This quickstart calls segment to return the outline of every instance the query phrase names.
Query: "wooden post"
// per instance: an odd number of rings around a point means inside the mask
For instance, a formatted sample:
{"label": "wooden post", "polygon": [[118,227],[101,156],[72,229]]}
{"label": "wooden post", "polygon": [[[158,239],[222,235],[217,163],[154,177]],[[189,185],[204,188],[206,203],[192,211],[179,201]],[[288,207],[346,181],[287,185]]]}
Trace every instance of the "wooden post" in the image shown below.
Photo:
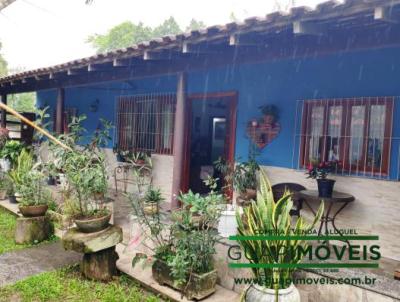
{"label": "wooden post", "polygon": [[174,155],[173,174],[172,194],[171,205],[171,211],[179,207],[179,202],[177,198],[181,190],[184,169],[185,151],[185,127],[187,127],[186,122],[186,76],[184,72],[178,73],[177,86],[177,97],[175,118],[173,151]]}
{"label": "wooden post", "polygon": [[65,96],[65,92],[64,88],[59,88],[58,91],[57,99],[56,112],[56,133],[58,134],[62,134],[64,129],[64,106]]}
{"label": "wooden post", "polygon": [[[1,126],[2,128],[6,128],[7,124],[6,117],[7,113],[5,109],[4,109],[2,110],[1,111]],[[7,96],[6,94],[2,94],[0,97],[1,97],[1,103],[6,104],[7,104]]]}

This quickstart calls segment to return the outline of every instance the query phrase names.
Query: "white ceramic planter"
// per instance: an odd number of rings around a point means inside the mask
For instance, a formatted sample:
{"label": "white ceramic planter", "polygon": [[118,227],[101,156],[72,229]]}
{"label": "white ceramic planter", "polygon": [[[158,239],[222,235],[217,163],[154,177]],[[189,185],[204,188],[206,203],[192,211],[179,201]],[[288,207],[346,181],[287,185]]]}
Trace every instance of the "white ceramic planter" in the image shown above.
{"label": "white ceramic planter", "polygon": [[[273,289],[269,289],[262,286],[256,285],[251,285],[248,289],[245,295],[245,302],[275,302],[275,292]],[[289,288],[279,290],[278,295],[278,302],[300,302],[300,295],[298,290],[292,283]]]}
{"label": "white ceramic planter", "polygon": [[11,169],[11,165],[10,160],[2,158],[4,159],[0,159],[0,167],[2,171],[7,172]]}
{"label": "white ceramic planter", "polygon": [[229,206],[226,210],[222,211],[221,216],[219,220],[218,227],[218,231],[221,236],[226,238],[237,234],[237,231],[236,212],[234,207],[229,205]]}
{"label": "white ceramic planter", "polygon": [[67,179],[65,174],[61,173],[59,173],[59,180],[61,188],[66,189],[67,187]]}

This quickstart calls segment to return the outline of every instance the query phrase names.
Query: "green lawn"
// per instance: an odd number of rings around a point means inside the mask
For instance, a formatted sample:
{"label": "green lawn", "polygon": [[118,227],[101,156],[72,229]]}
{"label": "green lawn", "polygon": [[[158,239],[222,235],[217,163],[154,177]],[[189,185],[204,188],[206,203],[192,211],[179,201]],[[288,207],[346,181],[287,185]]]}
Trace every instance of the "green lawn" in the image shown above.
{"label": "green lawn", "polygon": [[[0,208],[0,254],[14,250],[22,249],[33,246],[31,245],[19,245],[15,244],[14,240],[16,220],[16,217],[9,213],[5,210]],[[49,240],[53,241],[56,240],[56,237],[53,237]]]}
{"label": "green lawn", "polygon": [[24,301],[28,302],[45,301],[58,301],[95,302],[99,301],[110,302],[149,302],[164,301],[159,298],[144,291],[131,279],[127,276],[123,275],[108,283],[96,282],[87,280],[81,277],[78,266],[72,266],[57,271],[44,273],[34,276],[18,282],[13,285],[2,288],[0,288],[0,301]]}

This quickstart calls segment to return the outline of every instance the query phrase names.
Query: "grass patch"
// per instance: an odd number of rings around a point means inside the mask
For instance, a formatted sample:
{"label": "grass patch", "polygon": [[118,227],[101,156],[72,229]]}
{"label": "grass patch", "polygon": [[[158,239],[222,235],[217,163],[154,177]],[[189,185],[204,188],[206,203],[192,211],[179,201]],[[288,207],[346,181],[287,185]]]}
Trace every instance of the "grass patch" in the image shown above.
{"label": "grass patch", "polygon": [[134,281],[124,274],[115,278],[112,282],[106,283],[86,280],[81,276],[78,265],[61,269],[56,271],[39,274],[20,281],[12,285],[0,289],[0,301],[24,301],[28,302],[51,301],[58,301],[95,302],[99,301],[110,302],[157,302],[163,300],[142,290]]}
{"label": "grass patch", "polygon": [[[31,245],[26,244],[18,245],[14,242],[15,235],[16,217],[9,213],[5,210],[0,208],[0,254],[15,250],[23,249],[28,247],[35,246],[35,244]],[[57,240],[57,237],[53,236],[50,239],[51,242]]]}

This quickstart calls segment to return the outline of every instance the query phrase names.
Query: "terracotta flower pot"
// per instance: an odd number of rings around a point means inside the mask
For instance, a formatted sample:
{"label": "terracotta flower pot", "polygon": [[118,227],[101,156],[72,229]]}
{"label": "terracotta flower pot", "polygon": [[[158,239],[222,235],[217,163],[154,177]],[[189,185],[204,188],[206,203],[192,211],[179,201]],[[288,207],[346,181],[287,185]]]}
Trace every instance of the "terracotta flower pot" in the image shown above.
{"label": "terracotta flower pot", "polygon": [[21,213],[24,217],[35,217],[44,216],[46,213],[48,209],[48,205],[42,204],[44,205],[21,206],[23,205],[18,206]]}
{"label": "terracotta flower pot", "polygon": [[105,198],[105,197],[104,193],[100,192],[96,192],[98,193],[94,193],[94,199],[97,200],[104,200]]}
{"label": "terracotta flower pot", "polygon": [[257,191],[253,189],[246,189],[245,192],[241,192],[240,195],[241,198],[247,201],[251,200],[255,200],[257,196]]}
{"label": "terracotta flower pot", "polygon": [[167,285],[175,289],[181,291],[185,289],[184,295],[190,300],[192,299],[201,300],[215,292],[215,290],[217,279],[217,271],[215,270],[202,274],[193,273],[190,277],[188,275],[188,284],[178,285],[172,276],[172,272],[171,269],[166,262],[157,259],[152,266],[152,276],[159,284],[163,285]]}
{"label": "terracotta flower pot", "polygon": [[100,231],[105,229],[109,226],[109,222],[111,218],[111,214],[108,214],[108,215],[100,217],[93,218],[87,217],[89,218],[75,218],[75,223],[80,231],[84,233],[92,233]]}

